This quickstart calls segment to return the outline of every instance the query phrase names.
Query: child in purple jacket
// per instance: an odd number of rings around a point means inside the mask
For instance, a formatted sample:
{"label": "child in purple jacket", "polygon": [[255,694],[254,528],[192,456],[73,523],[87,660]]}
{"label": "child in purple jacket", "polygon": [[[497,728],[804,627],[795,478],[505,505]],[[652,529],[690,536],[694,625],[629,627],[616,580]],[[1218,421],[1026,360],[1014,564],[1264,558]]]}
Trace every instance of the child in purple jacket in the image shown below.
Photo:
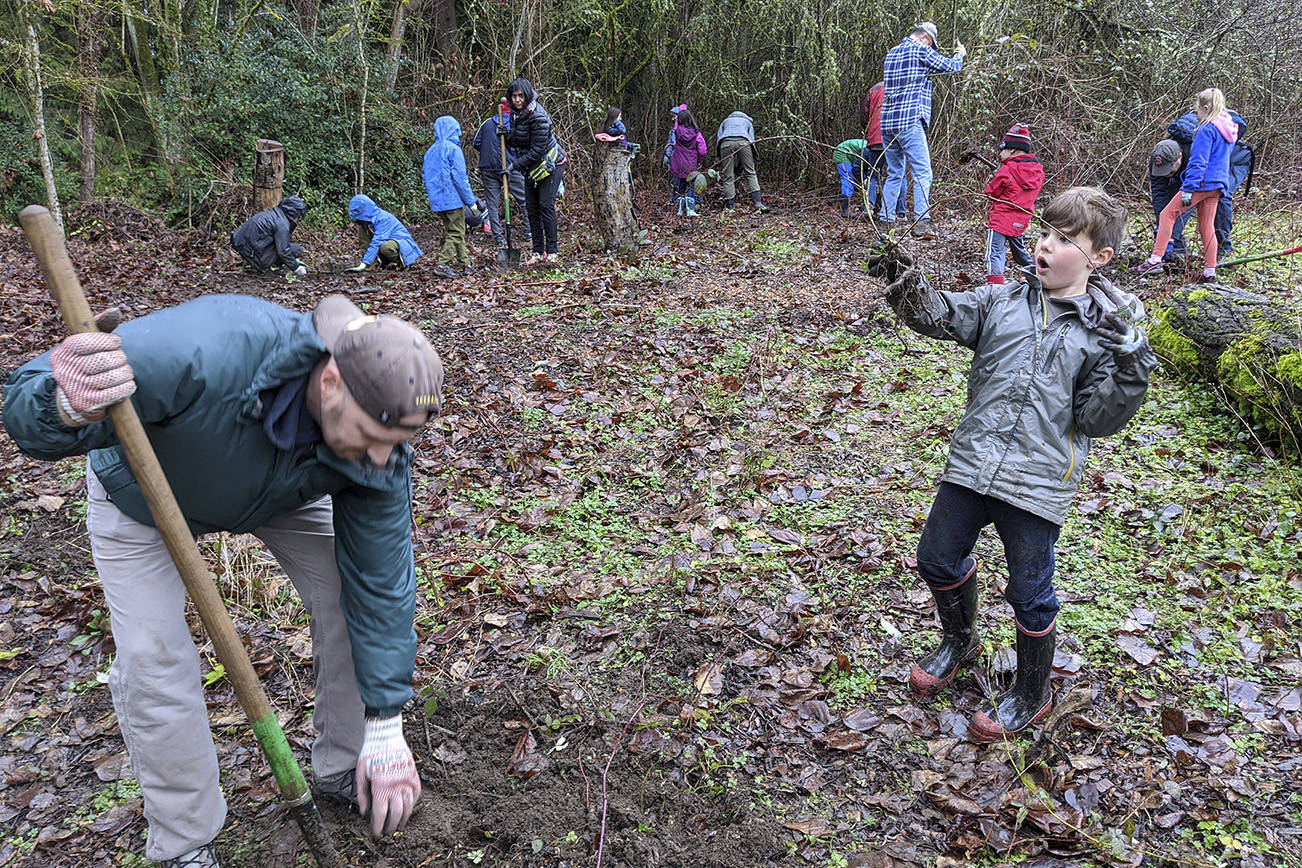
{"label": "child in purple jacket", "polygon": [[699,131],[689,110],[684,109],[679,112],[673,135],[674,147],[669,166],[675,189],[678,216],[697,217],[696,207],[697,203],[696,192],[688,182],[687,178],[699,169],[708,149],[705,137]]}

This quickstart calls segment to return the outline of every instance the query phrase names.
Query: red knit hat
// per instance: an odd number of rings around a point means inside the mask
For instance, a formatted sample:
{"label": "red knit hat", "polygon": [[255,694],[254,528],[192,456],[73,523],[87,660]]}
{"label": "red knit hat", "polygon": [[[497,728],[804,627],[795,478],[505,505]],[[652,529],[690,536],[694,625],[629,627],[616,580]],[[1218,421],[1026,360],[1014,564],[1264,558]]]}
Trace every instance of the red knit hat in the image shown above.
{"label": "red knit hat", "polygon": [[1024,123],[1014,123],[1006,134],[1000,144],[1000,149],[1019,150],[1026,153],[1031,153],[1031,143],[1029,129]]}

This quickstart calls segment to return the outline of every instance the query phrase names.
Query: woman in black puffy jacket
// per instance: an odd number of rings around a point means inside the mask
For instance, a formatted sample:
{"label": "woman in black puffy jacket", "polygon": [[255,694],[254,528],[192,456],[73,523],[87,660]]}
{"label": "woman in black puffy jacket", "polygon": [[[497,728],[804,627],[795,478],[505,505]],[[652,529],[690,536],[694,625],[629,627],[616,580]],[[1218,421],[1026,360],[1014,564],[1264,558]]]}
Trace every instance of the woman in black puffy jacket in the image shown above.
{"label": "woman in black puffy jacket", "polygon": [[510,109],[509,129],[506,133],[508,147],[516,154],[512,167],[525,175],[525,195],[527,216],[532,236],[533,255],[529,261],[558,262],[557,225],[555,202],[562,179],[566,157],[553,134],[551,118],[539,103],[532,84],[526,78],[517,78],[508,85],[507,98]]}

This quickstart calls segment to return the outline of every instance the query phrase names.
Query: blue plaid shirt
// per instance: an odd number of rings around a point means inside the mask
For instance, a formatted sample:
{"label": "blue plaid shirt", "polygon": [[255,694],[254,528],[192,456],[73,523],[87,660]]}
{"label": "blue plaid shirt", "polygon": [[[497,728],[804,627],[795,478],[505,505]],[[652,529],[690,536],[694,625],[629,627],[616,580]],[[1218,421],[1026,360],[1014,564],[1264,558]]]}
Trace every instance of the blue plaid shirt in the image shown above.
{"label": "blue plaid shirt", "polygon": [[884,64],[885,97],[881,115],[882,134],[901,132],[920,119],[925,129],[931,121],[932,107],[932,75],[957,73],[963,66],[963,57],[946,58],[930,46],[919,43],[909,36],[887,53]]}

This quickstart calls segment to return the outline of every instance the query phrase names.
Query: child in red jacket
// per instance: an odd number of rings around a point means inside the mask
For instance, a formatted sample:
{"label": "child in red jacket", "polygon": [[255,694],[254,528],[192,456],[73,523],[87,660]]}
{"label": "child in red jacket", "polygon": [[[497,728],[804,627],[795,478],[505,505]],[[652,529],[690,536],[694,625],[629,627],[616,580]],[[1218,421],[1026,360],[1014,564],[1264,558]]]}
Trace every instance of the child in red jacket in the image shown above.
{"label": "child in red jacket", "polygon": [[1031,266],[1031,261],[1022,239],[1034,213],[1036,200],[1044,185],[1045,175],[1041,164],[1032,152],[1028,126],[1019,123],[1012,126],[1001,142],[999,154],[1001,164],[984,191],[990,199],[986,253],[988,284],[1003,284],[1007,249],[1011,249],[1014,260],[1019,266]]}

